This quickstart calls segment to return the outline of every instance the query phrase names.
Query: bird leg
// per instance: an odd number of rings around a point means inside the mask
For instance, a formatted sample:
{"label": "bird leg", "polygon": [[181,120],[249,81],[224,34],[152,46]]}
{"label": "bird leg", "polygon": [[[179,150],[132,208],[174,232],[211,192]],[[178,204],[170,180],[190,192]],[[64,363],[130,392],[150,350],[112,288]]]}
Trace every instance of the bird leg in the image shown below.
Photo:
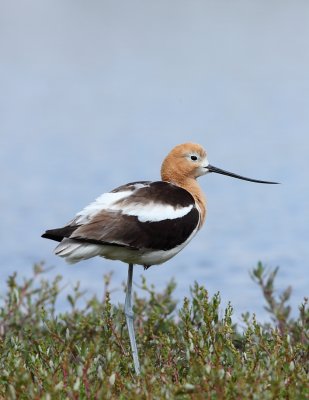
{"label": "bird leg", "polygon": [[140,375],[140,367],[136,342],[135,338],[134,325],[134,315],[132,305],[132,286],[133,268],[133,264],[129,264],[128,271],[127,289],[126,294],[124,312],[125,310],[126,319],[129,335],[130,340],[131,348],[136,375]]}

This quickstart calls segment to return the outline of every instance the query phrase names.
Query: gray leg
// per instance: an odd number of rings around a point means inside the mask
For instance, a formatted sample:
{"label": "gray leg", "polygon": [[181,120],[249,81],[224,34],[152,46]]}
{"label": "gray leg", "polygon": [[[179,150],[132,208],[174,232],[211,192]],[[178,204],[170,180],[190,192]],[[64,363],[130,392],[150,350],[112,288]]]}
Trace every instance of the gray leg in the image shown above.
{"label": "gray leg", "polygon": [[136,342],[135,338],[134,325],[134,315],[132,307],[132,286],[133,268],[133,264],[129,264],[128,273],[127,289],[125,301],[125,307],[124,307],[126,318],[127,325],[129,334],[132,353],[136,375],[140,375],[140,367]]}

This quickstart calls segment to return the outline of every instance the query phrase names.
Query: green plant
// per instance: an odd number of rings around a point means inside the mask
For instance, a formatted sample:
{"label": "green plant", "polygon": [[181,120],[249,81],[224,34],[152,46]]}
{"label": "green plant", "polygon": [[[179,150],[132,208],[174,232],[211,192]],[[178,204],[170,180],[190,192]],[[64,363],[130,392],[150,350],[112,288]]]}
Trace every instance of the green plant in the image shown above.
{"label": "green plant", "polygon": [[50,282],[45,279],[43,265],[35,265],[33,277],[20,283],[15,274],[8,279],[8,289],[0,310],[0,398],[13,399],[301,399],[308,398],[308,328],[309,316],[307,300],[300,306],[299,314],[294,320],[290,316],[290,309],[288,304],[290,289],[276,299],[273,284],[278,270],[267,272],[260,262],[252,275],[261,288],[267,303],[267,309],[273,320],[271,324],[261,324],[248,314],[244,316],[245,328],[240,332],[232,320],[233,307],[229,304],[225,310],[220,309],[220,294],[209,297],[207,290],[196,283],[192,286],[190,299],[186,297],[178,311],[172,294],[176,283],[170,282],[160,294],[142,278],[140,287],[145,291],[145,297],[135,296],[135,323],[142,370],[140,378],[135,376],[131,356],[123,308],[111,304],[109,294],[110,275],[105,277],[105,288],[103,301],[93,296],[83,307],[78,307],[78,301],[84,294],[78,284],[68,296],[69,311],[57,314],[55,305],[60,291],[61,276]]}

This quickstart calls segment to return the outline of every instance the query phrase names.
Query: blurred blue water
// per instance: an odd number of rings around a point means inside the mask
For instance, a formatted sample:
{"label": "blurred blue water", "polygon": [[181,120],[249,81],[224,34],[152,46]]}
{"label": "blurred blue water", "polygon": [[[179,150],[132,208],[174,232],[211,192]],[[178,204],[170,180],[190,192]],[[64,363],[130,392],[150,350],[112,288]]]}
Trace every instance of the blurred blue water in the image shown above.
{"label": "blurred blue water", "polygon": [[[250,279],[248,271],[261,259],[270,267],[280,266],[278,287],[294,286],[292,301],[295,308],[308,293],[309,229],[308,225],[309,75],[309,3],[300,1],[297,7],[289,1],[271,2],[178,1],[147,3],[141,1],[117,2],[45,1],[31,0],[22,4],[3,3],[0,18],[0,176],[1,182],[0,203],[2,212],[0,236],[0,289],[4,289],[6,277],[17,269],[21,275],[29,276],[33,262],[40,260],[55,266],[49,277],[62,272],[65,281],[73,285],[78,279],[90,294],[103,292],[101,275],[113,270],[113,301],[124,301],[120,283],[126,278],[126,267],[120,263],[97,259],[70,266],[52,255],[53,243],[39,238],[44,229],[60,226],[101,193],[129,181],[159,179],[160,162],[175,144],[193,140],[206,146],[211,164],[248,176],[282,182],[281,186],[256,185],[216,175],[201,177],[200,182],[208,198],[208,214],[205,227],[182,253],[163,266],[150,268],[145,276],[160,289],[174,276],[177,283],[176,297],[181,298],[189,293],[189,285],[195,280],[207,287],[212,294],[220,289],[224,304],[231,300],[238,318],[243,311],[250,310],[264,318],[261,295]],[[143,269],[137,268],[136,282]]]}

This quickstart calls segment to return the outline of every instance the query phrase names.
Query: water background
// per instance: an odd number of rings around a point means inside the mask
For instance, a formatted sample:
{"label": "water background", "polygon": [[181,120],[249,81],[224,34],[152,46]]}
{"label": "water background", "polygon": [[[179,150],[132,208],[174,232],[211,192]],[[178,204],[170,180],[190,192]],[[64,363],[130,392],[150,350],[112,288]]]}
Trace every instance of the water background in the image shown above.
{"label": "water background", "polygon": [[[295,313],[304,296],[308,295],[309,223],[309,178],[309,3],[305,1],[172,1],[127,1],[29,0],[22,2],[0,2],[0,195],[1,217],[0,240],[0,289],[3,294],[6,278],[16,270],[22,276],[30,276],[33,263],[42,260],[54,268],[47,277],[62,273],[67,286],[58,305],[62,310],[66,293],[79,280],[89,296],[103,293],[102,274],[112,271],[113,302],[123,301],[122,283],[126,278],[127,268],[123,264],[97,258],[71,267],[51,253],[55,243],[39,238],[46,228],[60,227],[100,194],[124,183],[137,180],[158,180],[162,159],[174,145],[188,141],[198,142],[206,147],[210,164],[255,178],[281,181],[281,186],[263,186],[213,174],[199,179],[208,200],[208,214],[205,226],[195,239],[176,257],[162,266],[150,268],[145,274],[149,282],[162,289],[173,276],[177,283],[176,297],[180,299],[189,294],[189,287],[195,280],[206,286],[211,294],[220,290],[224,306],[230,299],[234,307],[236,322],[244,311],[256,312],[260,319],[266,318],[260,292],[250,279],[249,271],[260,259],[270,267],[280,266],[278,290],[293,285],[292,303]],[[137,267],[134,281],[140,282],[141,267]]]}

